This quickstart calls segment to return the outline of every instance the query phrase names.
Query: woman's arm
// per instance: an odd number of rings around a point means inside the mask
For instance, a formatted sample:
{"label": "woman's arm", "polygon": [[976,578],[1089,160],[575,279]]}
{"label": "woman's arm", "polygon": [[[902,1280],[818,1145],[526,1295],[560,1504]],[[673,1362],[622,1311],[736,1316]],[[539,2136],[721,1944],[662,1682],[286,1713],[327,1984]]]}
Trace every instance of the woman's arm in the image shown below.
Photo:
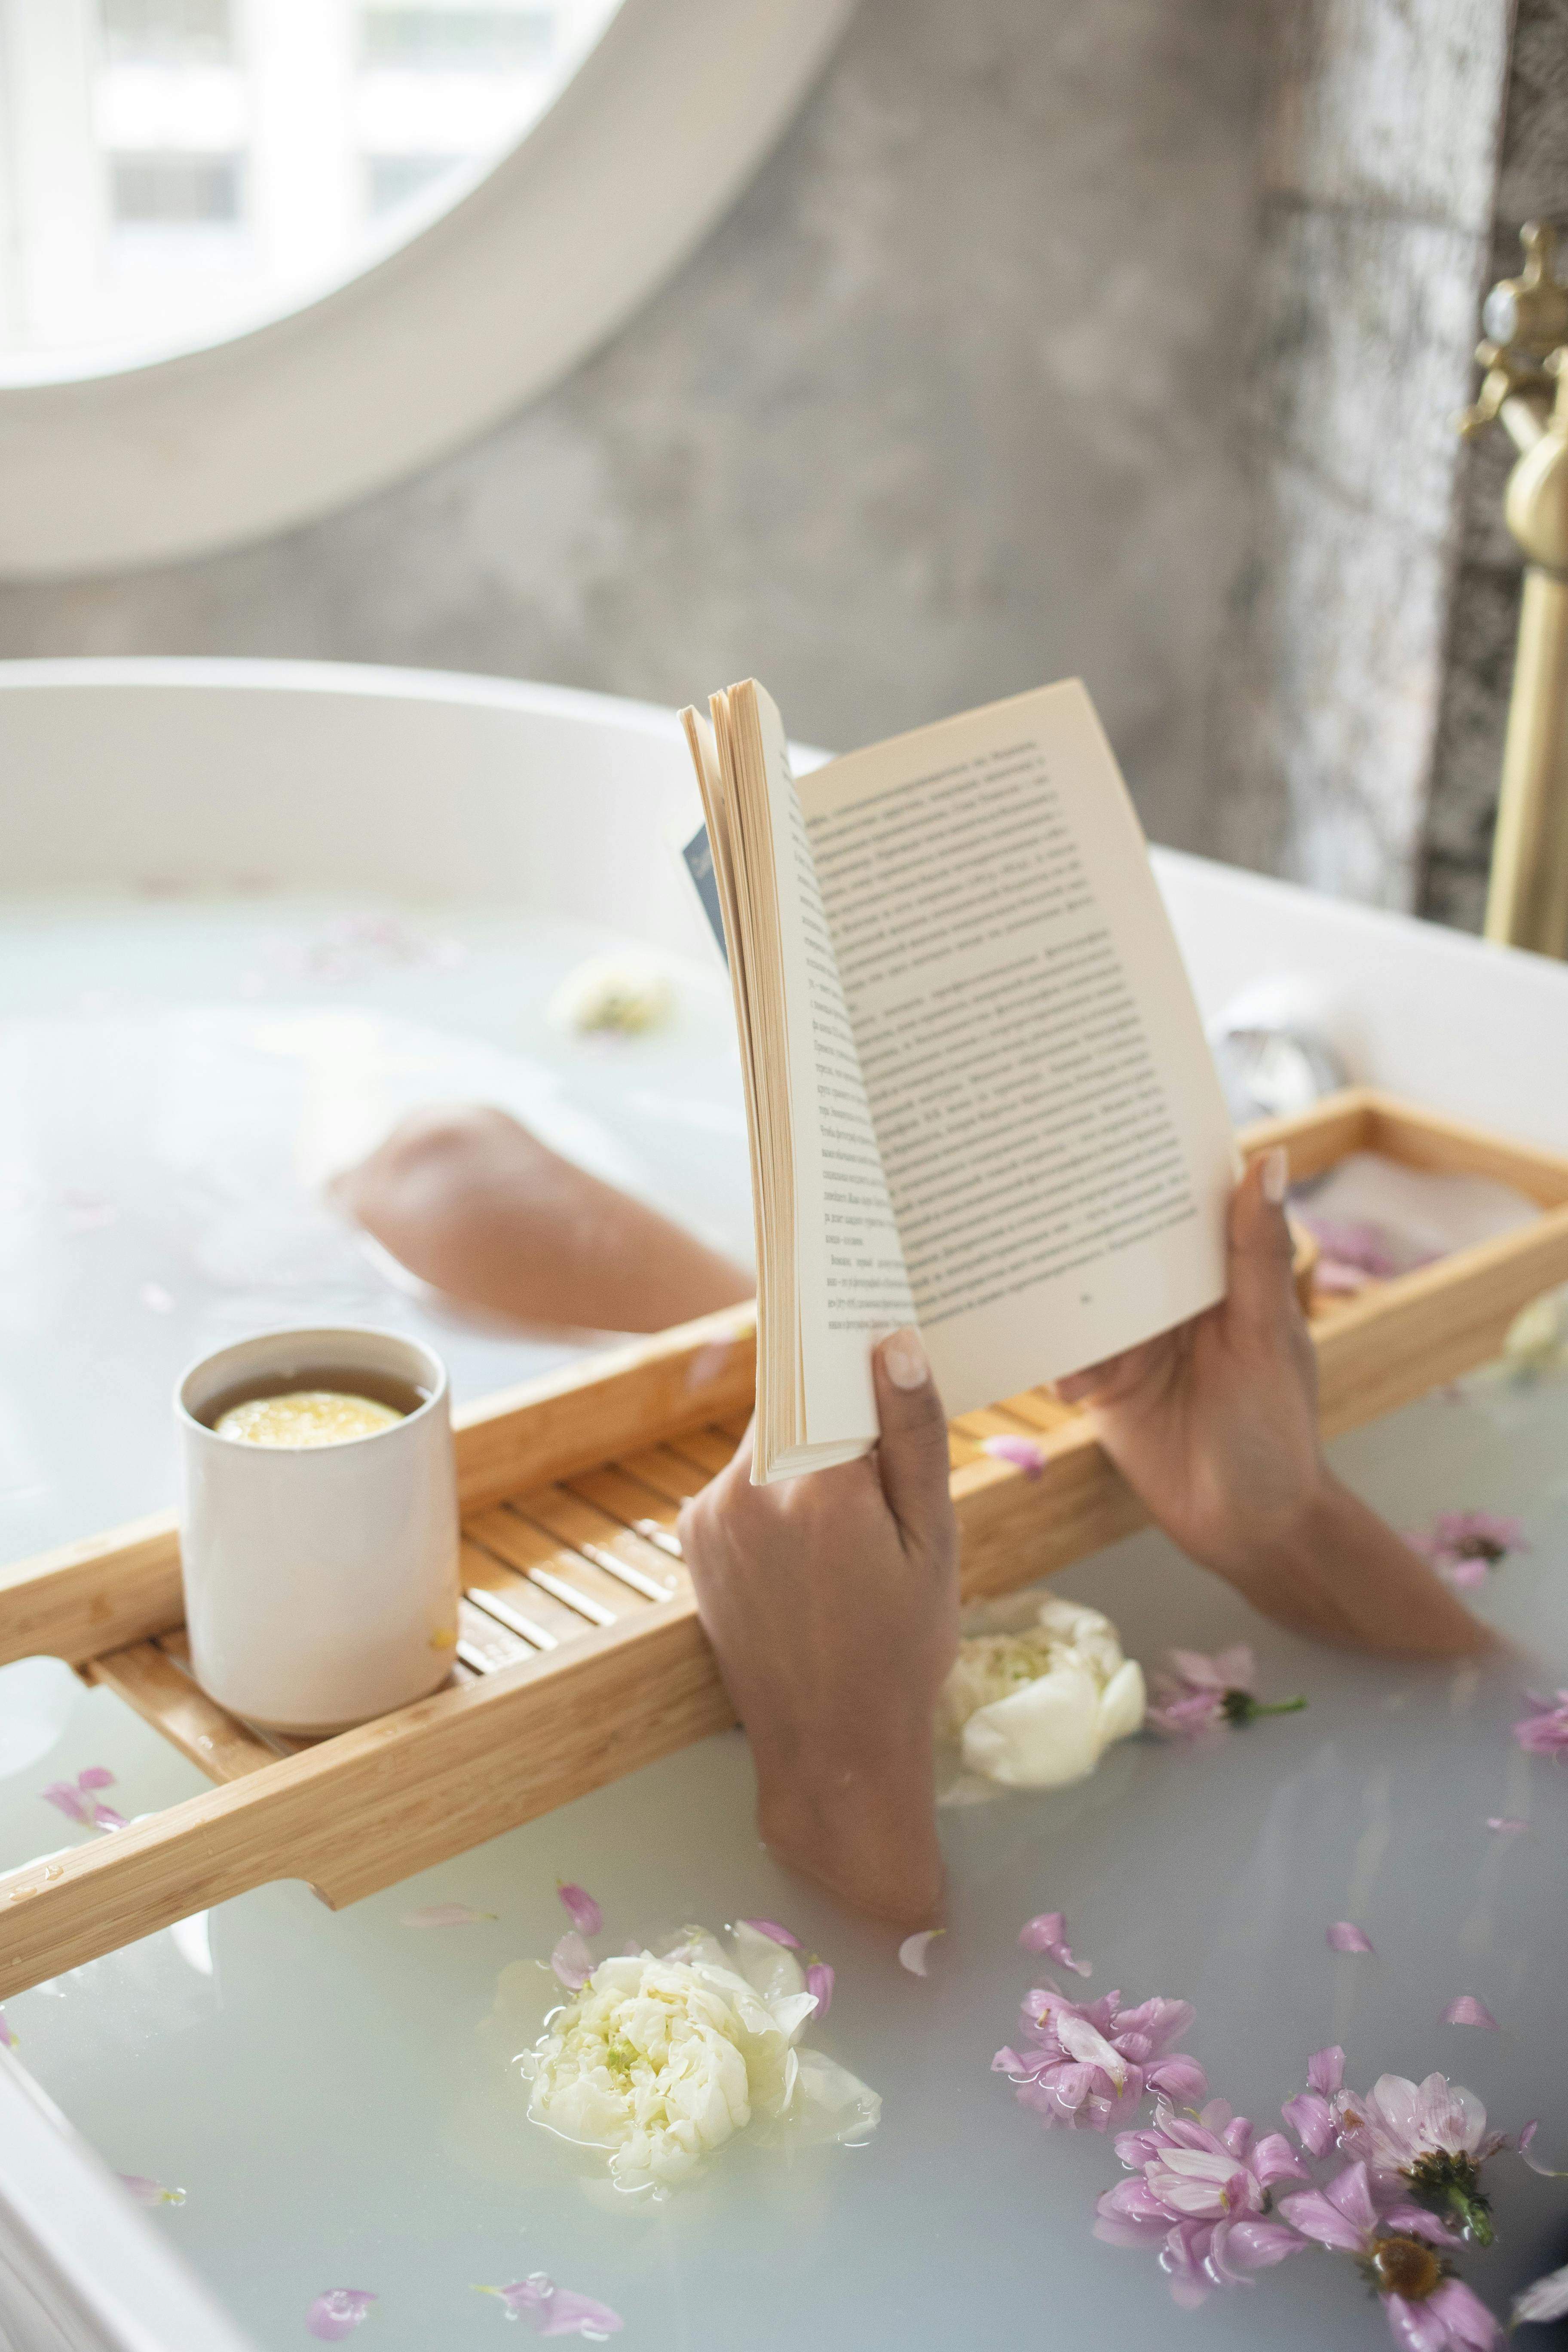
{"label": "woman's arm", "polygon": [[1103,1445],[1161,1528],[1185,1553],[1234,1584],[1259,1611],[1293,1630],[1340,1644],[1418,1658],[1473,1655],[1491,1645],[1491,1634],[1379,1517],[1332,1475],[1318,1440],[1316,1360],[1293,1289],[1291,1241],[1284,1211],[1285,1154],[1278,1150],[1252,1167],[1236,1192],[1229,1213],[1227,1296],[1194,1321],[1058,1385],[1063,1400],[1089,1407]]}
{"label": "woman's arm", "polygon": [[858,1908],[914,1927],[939,1917],[943,1880],[933,1810],[933,1722],[937,1696],[958,1649],[958,1535],[949,1491],[946,1420],[919,1339],[905,1331],[882,1343],[873,1359],[881,1440],[874,1456],[776,1485],[752,1486],[749,1437],[728,1467],[680,1512],[680,1535],[704,1626],[754,1752],[761,1834],[776,1857]]}

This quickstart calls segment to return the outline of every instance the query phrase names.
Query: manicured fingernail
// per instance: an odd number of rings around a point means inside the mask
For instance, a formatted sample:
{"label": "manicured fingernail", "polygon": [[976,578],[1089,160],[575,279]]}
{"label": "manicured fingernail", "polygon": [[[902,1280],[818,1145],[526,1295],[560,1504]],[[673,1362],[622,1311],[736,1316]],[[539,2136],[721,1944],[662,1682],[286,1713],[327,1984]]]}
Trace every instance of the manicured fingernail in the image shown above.
{"label": "manicured fingernail", "polygon": [[1264,1200],[1275,1207],[1282,1204],[1286,1196],[1289,1180],[1289,1161],[1287,1150],[1281,1146],[1275,1146],[1268,1152],[1262,1163],[1261,1188]]}
{"label": "manicured fingernail", "polygon": [[912,1328],[906,1328],[896,1332],[882,1345],[882,1360],[889,1377],[900,1390],[912,1391],[924,1385],[931,1378],[930,1364],[919,1336]]}

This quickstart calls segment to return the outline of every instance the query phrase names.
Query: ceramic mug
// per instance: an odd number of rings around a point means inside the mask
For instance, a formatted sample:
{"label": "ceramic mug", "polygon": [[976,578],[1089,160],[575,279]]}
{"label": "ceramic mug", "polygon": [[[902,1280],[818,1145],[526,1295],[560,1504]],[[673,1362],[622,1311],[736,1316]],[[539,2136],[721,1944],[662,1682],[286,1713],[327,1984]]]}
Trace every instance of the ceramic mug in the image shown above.
{"label": "ceramic mug", "polygon": [[[192,1670],[204,1691],[231,1713],[269,1729],[316,1736],[342,1729],[425,1696],[447,1679],[456,1650],[459,1525],[446,1366],[430,1349],[395,1334],[363,1328],[313,1328],[265,1332],[205,1357],[184,1374],[174,1392],[183,1457],[182,1564]],[[351,1386],[354,1374],[416,1391],[422,1401],[402,1419],[367,1435],[318,1446],[274,1446],[217,1435],[210,1423],[217,1407],[246,1390]]]}

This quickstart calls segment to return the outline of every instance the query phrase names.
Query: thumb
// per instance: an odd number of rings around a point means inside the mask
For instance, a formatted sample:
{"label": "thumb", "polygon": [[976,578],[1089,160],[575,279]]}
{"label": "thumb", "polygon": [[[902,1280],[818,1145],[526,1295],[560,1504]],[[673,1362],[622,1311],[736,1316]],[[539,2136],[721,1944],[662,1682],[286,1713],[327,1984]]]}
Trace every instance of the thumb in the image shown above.
{"label": "thumb", "polygon": [[1289,1327],[1295,1302],[1292,1271],[1294,1246],[1283,1204],[1289,1170],[1284,1148],[1276,1146],[1249,1166],[1233,1195],[1228,1220],[1227,1311],[1240,1328],[1262,1337]]}
{"label": "thumb", "polygon": [[877,1463],[885,1498],[909,1546],[939,1553],[947,1539],[952,1519],[946,1418],[923,1346],[916,1330],[905,1328],[892,1334],[873,1351],[873,1372],[880,1432]]}

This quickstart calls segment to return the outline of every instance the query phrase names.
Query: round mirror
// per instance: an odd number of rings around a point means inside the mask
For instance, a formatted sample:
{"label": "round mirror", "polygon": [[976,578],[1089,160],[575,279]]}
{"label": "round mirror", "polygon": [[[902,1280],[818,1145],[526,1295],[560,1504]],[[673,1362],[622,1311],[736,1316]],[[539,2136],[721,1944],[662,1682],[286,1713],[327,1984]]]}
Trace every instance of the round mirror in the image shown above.
{"label": "round mirror", "polygon": [[613,16],[619,0],[0,0],[5,60],[4,139],[8,233],[0,247],[0,384],[131,365],[225,338],[297,308],[405,243],[470,187],[548,107]]}
{"label": "round mirror", "polygon": [[0,0],[0,577],[61,577],[194,555],[295,525],[374,490],[457,446],[544,388],[617,326],[703,234],[785,125],[854,0]]}

